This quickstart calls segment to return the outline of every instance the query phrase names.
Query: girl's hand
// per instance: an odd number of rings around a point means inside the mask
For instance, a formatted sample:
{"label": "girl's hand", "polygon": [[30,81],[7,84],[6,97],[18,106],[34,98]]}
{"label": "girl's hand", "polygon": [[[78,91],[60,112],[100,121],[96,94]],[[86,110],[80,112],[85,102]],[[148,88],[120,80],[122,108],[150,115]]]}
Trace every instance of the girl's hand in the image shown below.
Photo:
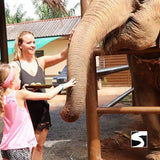
{"label": "girl's hand", "polygon": [[22,89],[26,89],[26,86],[29,86],[29,84],[24,84],[22,87]]}
{"label": "girl's hand", "polygon": [[24,84],[22,88],[23,89],[29,90],[30,91],[34,92],[38,89],[36,88],[37,89],[29,88],[28,89],[25,87],[30,85],[28,84]]}
{"label": "girl's hand", "polygon": [[72,79],[66,83],[63,84],[64,88],[64,89],[68,89],[67,88],[75,86],[76,82],[74,77],[73,79]]}

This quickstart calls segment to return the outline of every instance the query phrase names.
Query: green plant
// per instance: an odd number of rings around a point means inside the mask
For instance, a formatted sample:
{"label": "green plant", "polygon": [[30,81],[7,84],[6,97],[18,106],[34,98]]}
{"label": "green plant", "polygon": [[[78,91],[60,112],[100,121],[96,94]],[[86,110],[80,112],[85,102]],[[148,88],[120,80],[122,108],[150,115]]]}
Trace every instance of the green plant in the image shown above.
{"label": "green plant", "polygon": [[123,104],[126,105],[130,105],[131,107],[132,103],[132,94],[130,94],[128,95],[119,102]]}

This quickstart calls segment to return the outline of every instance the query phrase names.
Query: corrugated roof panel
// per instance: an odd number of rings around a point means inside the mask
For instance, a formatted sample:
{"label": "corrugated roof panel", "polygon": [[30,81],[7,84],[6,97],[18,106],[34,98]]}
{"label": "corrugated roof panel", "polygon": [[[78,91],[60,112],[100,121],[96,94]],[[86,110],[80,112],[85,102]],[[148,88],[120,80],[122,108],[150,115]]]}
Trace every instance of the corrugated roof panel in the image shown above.
{"label": "corrugated roof panel", "polygon": [[81,19],[80,15],[75,17],[71,17],[57,18],[53,19],[43,20],[28,22],[13,24],[7,25],[7,39],[9,40],[13,40],[17,37],[20,32],[25,31],[23,30],[29,31],[33,33],[35,37],[41,37],[60,36],[69,35],[73,29],[77,26]]}

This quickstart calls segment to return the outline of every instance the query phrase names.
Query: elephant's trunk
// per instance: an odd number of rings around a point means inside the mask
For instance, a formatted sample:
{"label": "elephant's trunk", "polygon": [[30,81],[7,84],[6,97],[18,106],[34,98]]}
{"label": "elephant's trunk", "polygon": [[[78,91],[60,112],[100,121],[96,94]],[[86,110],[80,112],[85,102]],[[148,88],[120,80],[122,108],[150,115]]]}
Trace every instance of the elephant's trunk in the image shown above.
{"label": "elephant's trunk", "polygon": [[76,29],[74,33],[69,51],[68,60],[68,79],[75,78],[77,82],[75,87],[68,89],[67,94],[67,98],[65,106],[61,112],[61,115],[64,120],[68,122],[72,122],[78,119],[83,112],[83,108],[85,104],[86,92],[87,81],[88,65],[94,49],[107,33],[122,25],[128,18],[130,14],[134,9],[133,5],[133,0],[98,0],[94,0],[91,4],[89,8],[84,15],[81,21]]}

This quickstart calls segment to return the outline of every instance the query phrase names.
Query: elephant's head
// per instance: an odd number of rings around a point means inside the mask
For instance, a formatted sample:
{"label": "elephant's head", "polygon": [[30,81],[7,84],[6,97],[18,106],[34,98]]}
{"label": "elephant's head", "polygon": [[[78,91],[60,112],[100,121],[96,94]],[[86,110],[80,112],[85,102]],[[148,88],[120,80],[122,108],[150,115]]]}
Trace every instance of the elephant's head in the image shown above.
{"label": "elephant's head", "polygon": [[94,48],[99,44],[99,42],[105,38],[105,51],[118,50],[124,48],[138,50],[142,50],[154,46],[159,33],[160,25],[160,0],[97,0],[93,0],[76,29],[73,36],[69,51],[68,60],[68,79],[75,78],[77,82],[76,86],[72,88],[67,91],[67,98],[65,106],[61,112],[61,115],[64,120],[70,122],[77,120],[80,116],[83,111],[83,107],[85,106],[88,68],[90,60],[93,55]]}

